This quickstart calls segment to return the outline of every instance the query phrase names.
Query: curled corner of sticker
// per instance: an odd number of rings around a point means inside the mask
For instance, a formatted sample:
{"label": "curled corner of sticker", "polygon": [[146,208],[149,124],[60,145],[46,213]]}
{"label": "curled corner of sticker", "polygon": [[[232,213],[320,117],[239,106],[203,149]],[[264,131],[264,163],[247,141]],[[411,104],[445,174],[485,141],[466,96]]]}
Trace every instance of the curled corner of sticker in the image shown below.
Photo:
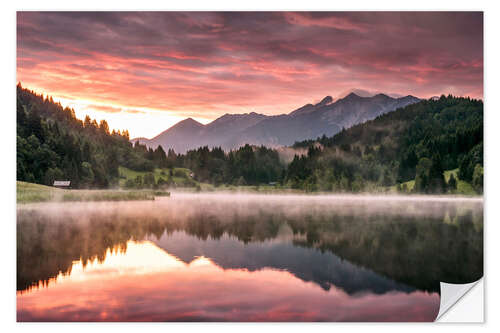
{"label": "curled corner of sticker", "polygon": [[441,292],[439,312],[435,320],[436,321],[455,305],[458,301],[474,287],[482,278],[474,282],[466,284],[453,284],[442,282],[440,282],[440,288]]}

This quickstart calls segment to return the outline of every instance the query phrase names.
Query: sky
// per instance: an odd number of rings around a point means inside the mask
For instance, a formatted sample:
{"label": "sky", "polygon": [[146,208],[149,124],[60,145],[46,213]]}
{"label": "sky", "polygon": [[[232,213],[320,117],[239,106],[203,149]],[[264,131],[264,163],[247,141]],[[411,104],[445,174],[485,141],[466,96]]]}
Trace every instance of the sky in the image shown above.
{"label": "sky", "polygon": [[479,12],[17,12],[17,81],[25,87],[52,97],[66,106],[74,108],[77,116],[82,119],[88,114],[97,120],[106,119],[112,129],[129,129],[131,137],[153,137],[182,119],[191,117],[203,123],[207,123],[227,113],[257,112],[269,115],[287,113],[305,104],[317,102],[327,95],[338,97],[353,89],[397,95],[412,95],[423,98],[446,94],[483,99],[483,14]]}

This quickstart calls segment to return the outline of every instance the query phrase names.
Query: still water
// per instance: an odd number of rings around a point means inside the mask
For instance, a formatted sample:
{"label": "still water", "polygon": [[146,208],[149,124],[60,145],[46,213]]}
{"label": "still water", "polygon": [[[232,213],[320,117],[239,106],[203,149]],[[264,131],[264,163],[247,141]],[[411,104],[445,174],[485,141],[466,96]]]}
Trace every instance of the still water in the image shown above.
{"label": "still water", "polygon": [[483,203],[481,199],[455,199],[432,197],[310,196],[288,195],[187,194],[175,194],[148,202],[52,203],[17,206],[17,321],[433,321],[439,310],[439,282],[466,283],[478,280],[483,275]]}

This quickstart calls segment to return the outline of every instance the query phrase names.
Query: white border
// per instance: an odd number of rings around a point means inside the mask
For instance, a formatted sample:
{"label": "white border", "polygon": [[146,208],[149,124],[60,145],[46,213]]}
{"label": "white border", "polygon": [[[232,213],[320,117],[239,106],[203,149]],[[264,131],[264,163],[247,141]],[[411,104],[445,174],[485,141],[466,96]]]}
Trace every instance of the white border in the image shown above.
{"label": "white border", "polygon": [[[1,54],[2,78],[2,102],[3,119],[0,132],[4,159],[2,160],[0,177],[3,232],[2,248],[3,270],[1,276],[2,296],[0,312],[4,331],[18,330],[23,331],[68,331],[85,332],[89,330],[108,331],[113,328],[128,331],[144,328],[150,331],[181,330],[194,331],[203,330],[235,332],[249,332],[281,329],[289,331],[303,331],[308,326],[316,332],[346,329],[351,331],[379,329],[388,332],[399,332],[403,329],[408,332],[419,332],[423,329],[432,330],[474,331],[479,328],[499,328],[500,319],[496,313],[500,307],[498,300],[500,281],[497,255],[500,234],[498,212],[494,210],[494,205],[499,199],[498,195],[500,171],[499,159],[496,144],[500,142],[500,106],[498,100],[500,86],[498,78],[500,74],[498,61],[500,60],[498,37],[500,17],[498,1],[435,1],[421,0],[417,2],[389,1],[355,1],[331,2],[314,0],[302,1],[271,1],[256,0],[249,2],[220,1],[214,0],[209,2],[197,1],[163,2],[144,0],[125,3],[123,1],[107,2],[92,0],[81,2],[40,0],[30,1],[3,2],[1,16],[3,50]],[[336,10],[447,10],[484,11],[485,35],[485,76],[484,94],[485,98],[485,283],[487,289],[485,325],[433,324],[416,325],[412,324],[345,324],[341,323],[329,324],[202,324],[50,324],[36,325],[15,323],[15,247],[15,120],[16,30],[16,10]]]}

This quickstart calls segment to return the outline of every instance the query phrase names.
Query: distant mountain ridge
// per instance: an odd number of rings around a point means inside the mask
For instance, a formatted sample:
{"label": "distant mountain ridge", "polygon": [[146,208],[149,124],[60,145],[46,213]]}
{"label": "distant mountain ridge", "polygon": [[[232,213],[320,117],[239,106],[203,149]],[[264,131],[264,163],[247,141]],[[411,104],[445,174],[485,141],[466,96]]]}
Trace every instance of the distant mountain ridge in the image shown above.
{"label": "distant mountain ridge", "polygon": [[188,150],[204,146],[215,147],[219,146],[226,150],[236,148],[247,143],[257,145],[264,145],[269,147],[288,146],[297,141],[316,138],[324,135],[331,136],[346,128],[375,118],[380,115],[420,101],[420,99],[410,95],[399,98],[394,98],[384,94],[379,94],[369,97],[362,97],[352,92],[343,98],[334,101],[331,96],[327,96],[316,104],[307,104],[287,114],[272,116],[257,113],[233,114],[226,114],[208,124],[204,125],[190,118],[181,121],[152,139],[136,138],[131,140],[155,149],[159,144],[166,150],[172,148],[178,153],[184,153]]}
{"label": "distant mountain ridge", "polygon": [[[160,238],[152,237],[148,239],[167,253],[174,256],[184,263],[189,264],[200,257],[210,258],[216,265],[224,269],[245,269],[251,272],[266,269],[272,269],[283,270],[304,281],[312,281],[325,290],[329,290],[333,286],[341,289],[350,294],[362,292],[372,292],[376,294],[383,294],[395,290],[407,292],[412,292],[414,288],[382,276],[366,268],[358,267],[330,252],[324,252],[317,249],[294,245],[291,241],[276,240],[272,242],[252,243],[245,244],[237,239],[226,234],[216,240],[208,238],[204,240],[180,231],[175,231],[171,234],[165,235]],[[227,252],[233,254],[228,257]],[[355,274],[357,278],[351,278]]]}

